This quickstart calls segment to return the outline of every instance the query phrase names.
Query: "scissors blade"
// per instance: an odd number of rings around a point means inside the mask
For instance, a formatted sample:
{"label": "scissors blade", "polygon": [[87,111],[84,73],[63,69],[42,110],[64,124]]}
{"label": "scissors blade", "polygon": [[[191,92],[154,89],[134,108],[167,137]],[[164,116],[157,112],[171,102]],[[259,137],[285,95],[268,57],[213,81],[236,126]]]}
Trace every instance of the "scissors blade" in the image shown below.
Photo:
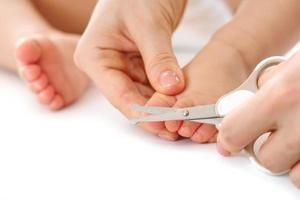
{"label": "scissors blade", "polygon": [[[213,105],[195,106],[197,107],[182,108],[176,109],[178,108],[168,108],[162,113],[155,114],[154,112],[162,111],[165,107],[143,107],[138,109],[143,112],[148,111],[150,111],[147,113],[154,113],[153,115],[149,115],[147,116],[134,119],[131,120],[132,123],[137,124],[143,122],[151,122],[166,121],[183,120],[204,119],[209,118],[218,117],[215,110],[215,104],[211,104]],[[162,110],[158,109],[162,108]]]}
{"label": "scissors blade", "polygon": [[170,112],[174,111],[174,108],[163,107],[153,106],[142,106],[138,104],[133,104],[132,107],[133,110],[137,112],[142,112],[152,114],[160,114],[168,112]]}
{"label": "scissors blade", "polygon": [[197,123],[206,124],[217,125],[221,124],[221,123],[223,119],[222,117],[218,117],[214,118],[200,119],[198,119],[189,120]]}

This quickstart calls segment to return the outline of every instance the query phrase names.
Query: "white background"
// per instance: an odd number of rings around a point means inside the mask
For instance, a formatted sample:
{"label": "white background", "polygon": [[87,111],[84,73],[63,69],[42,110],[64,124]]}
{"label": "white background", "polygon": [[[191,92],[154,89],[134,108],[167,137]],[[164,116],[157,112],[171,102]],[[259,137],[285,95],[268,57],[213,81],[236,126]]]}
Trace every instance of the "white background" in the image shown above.
{"label": "white background", "polygon": [[115,110],[108,103],[95,89],[90,90],[86,96],[75,105],[63,111],[56,113],[48,111],[36,103],[35,99],[18,79],[11,75],[4,73],[0,73],[0,89],[1,93],[0,104],[0,200],[13,199],[17,200],[22,199],[38,200],[51,199],[73,200],[78,199],[144,199],[148,200],[159,199],[261,199],[299,199],[299,192],[289,181],[288,177],[271,177],[256,170],[246,157],[223,158],[216,153],[214,144],[210,145],[199,145],[187,141],[173,142],[164,141],[133,126]]}
{"label": "white background", "polygon": [[[39,105],[31,93],[25,89],[24,85],[15,75],[0,71],[0,200],[19,200],[27,199],[34,200],[103,199],[141,199],[145,200],[164,199],[180,200],[185,199],[278,199],[293,200],[299,199],[300,193],[290,182],[287,176],[279,177],[272,177],[257,171],[245,156],[229,158],[223,158],[216,153],[215,145],[199,145],[188,141],[168,142],[151,135],[131,125],[119,112],[112,108],[102,95],[94,88],[90,89],[86,95],[76,104],[60,112],[54,113]],[[184,53],[181,48],[187,44],[201,46],[208,37],[204,34],[194,40],[183,30],[175,36],[179,58],[183,64],[192,57],[192,52]],[[208,32],[212,31],[225,21],[224,20],[207,30],[210,19],[205,19],[204,29]],[[217,14],[211,18],[220,18]]]}

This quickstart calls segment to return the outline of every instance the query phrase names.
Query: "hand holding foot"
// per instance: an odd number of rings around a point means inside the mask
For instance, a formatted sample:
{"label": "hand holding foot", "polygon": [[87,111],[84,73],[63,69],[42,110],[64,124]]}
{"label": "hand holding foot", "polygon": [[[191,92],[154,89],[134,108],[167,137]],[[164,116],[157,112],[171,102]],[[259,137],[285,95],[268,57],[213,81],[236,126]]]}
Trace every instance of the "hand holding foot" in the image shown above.
{"label": "hand holding foot", "polygon": [[[80,41],[75,54],[75,60],[78,65],[96,84],[96,85],[115,107],[119,109],[126,117],[137,117],[137,113],[133,113],[131,108],[132,104],[136,103],[144,105],[153,94],[154,90],[164,94],[173,95],[180,93],[184,87],[184,78],[172,50],[171,39],[172,34],[179,22],[184,11],[186,2],[185,0],[176,1],[170,0],[163,1],[157,0],[151,1],[145,0],[139,1],[129,0],[125,1],[121,0],[113,0],[109,1],[99,1],[92,18],[87,28]],[[152,125],[143,128],[169,139],[176,139],[177,136],[166,131],[164,127]]]}
{"label": "hand holding foot", "polygon": [[[186,78],[186,90],[175,98],[170,96],[164,96],[162,103],[162,97],[158,98],[156,94],[151,98],[150,102],[154,104],[173,104],[174,107],[187,107],[210,104],[216,103],[219,98],[236,87],[245,80],[250,71],[247,67],[242,58],[235,49],[221,42],[211,41],[184,69],[184,74]],[[214,126],[210,125],[200,124],[188,121],[183,122],[181,121],[171,121],[169,122],[165,122],[166,129],[171,132],[176,132],[181,136],[185,138],[189,138],[194,141],[200,143],[211,142],[215,142],[217,130]]]}
{"label": "hand holding foot", "polygon": [[[256,0],[254,1],[243,1],[232,21],[227,24],[215,33],[210,42],[200,54],[184,69],[184,73],[187,79],[186,90],[177,97],[177,101],[174,106],[181,107],[193,106],[211,103],[215,103],[219,97],[236,87],[246,78],[260,60],[271,55],[281,55],[295,40],[295,36],[299,36],[299,27],[295,17],[298,16],[299,1],[293,1],[293,3],[285,3],[284,6],[277,6],[283,2],[278,0],[273,2]],[[189,122],[166,122],[166,129],[171,132],[178,132],[181,136],[189,138],[197,142],[215,141],[214,135],[218,132],[213,126],[201,125]],[[158,105],[162,104],[166,105],[175,102],[174,97],[165,96],[157,98],[155,94],[149,103]],[[270,15],[265,15],[265,7],[272,11]],[[253,8],[255,8],[255,15],[253,15]],[[159,125],[163,128],[163,122]]]}

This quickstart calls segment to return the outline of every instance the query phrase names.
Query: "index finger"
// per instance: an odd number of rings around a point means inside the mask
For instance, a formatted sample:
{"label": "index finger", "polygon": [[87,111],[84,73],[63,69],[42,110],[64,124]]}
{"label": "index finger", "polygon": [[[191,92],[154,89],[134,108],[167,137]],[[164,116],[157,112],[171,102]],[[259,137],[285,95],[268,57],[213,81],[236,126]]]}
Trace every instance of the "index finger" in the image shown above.
{"label": "index finger", "polygon": [[126,116],[128,117],[132,117],[136,116],[136,113],[132,111],[131,106],[135,103],[143,105],[147,102],[147,98],[140,93],[137,84],[131,79],[127,73],[128,66],[130,63],[129,58],[122,52],[112,49],[90,48],[85,52],[83,57],[79,60],[78,64],[83,71],[92,79],[96,86],[112,104]]}
{"label": "index finger", "polygon": [[[80,64],[83,69],[94,82],[99,89],[110,102],[110,103],[120,111],[128,118],[135,118],[140,116],[140,113],[134,112],[132,109],[132,105],[135,104],[145,105],[149,98],[142,94],[140,89],[147,90],[146,86],[136,83],[131,79],[127,73],[126,65],[130,64],[128,59],[126,55],[121,52],[115,50],[105,49],[97,49],[94,51],[89,53],[85,58]],[[146,124],[142,124],[141,127],[148,131],[159,135],[172,140],[178,139],[176,135],[165,130],[165,127],[157,126],[147,126]]]}

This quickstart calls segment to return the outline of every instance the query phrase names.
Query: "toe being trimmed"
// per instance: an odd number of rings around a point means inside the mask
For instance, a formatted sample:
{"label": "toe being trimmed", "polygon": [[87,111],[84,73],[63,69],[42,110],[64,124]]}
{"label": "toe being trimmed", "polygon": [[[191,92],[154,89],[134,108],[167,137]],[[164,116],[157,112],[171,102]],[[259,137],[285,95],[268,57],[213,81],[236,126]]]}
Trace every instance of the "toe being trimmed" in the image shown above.
{"label": "toe being trimmed", "polygon": [[[166,121],[165,124],[167,130],[171,132],[178,132],[185,123],[184,121]],[[192,101],[188,98],[182,98],[184,99],[179,99],[173,106],[173,108],[179,108],[190,107],[194,105]],[[180,131],[183,132],[183,137],[190,137],[190,133],[187,133],[187,131]]]}
{"label": "toe being trimmed", "polygon": [[217,134],[217,130],[214,126],[210,125],[208,125],[204,124],[196,130],[194,134],[191,138],[192,141],[199,143],[204,143],[208,142]]}
{"label": "toe being trimmed", "polygon": [[165,124],[166,129],[171,132],[177,132],[180,128],[183,122],[184,121],[166,121]]}
{"label": "toe being trimmed", "polygon": [[192,136],[193,134],[191,127],[187,126],[183,126],[179,129],[178,134],[181,135],[183,137],[184,137],[188,138]]}
{"label": "toe being trimmed", "polygon": [[165,140],[174,141],[178,140],[179,136],[178,134],[172,133],[170,133],[165,131],[157,135],[160,136],[158,137],[165,139]]}
{"label": "toe being trimmed", "polygon": [[189,121],[184,121],[181,127],[178,132],[181,136],[189,138],[192,137],[195,132],[198,128],[202,126],[202,124],[197,123]]}

